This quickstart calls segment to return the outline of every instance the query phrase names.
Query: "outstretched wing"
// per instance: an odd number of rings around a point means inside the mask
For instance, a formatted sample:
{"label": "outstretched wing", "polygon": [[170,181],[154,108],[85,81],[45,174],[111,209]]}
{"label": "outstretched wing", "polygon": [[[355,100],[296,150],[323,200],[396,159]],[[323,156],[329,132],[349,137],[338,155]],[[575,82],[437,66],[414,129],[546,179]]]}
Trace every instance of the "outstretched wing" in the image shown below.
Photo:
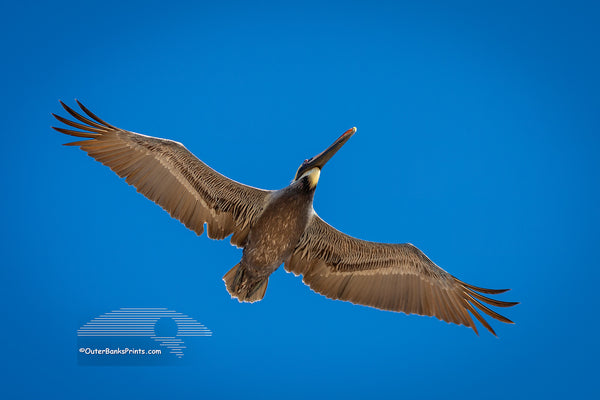
{"label": "outstretched wing", "polygon": [[471,327],[477,334],[477,329],[470,315],[469,311],[495,336],[494,331],[487,321],[481,316],[480,311],[502,322],[513,323],[509,319],[486,307],[483,303],[499,307],[509,307],[519,303],[499,301],[484,296],[480,293],[499,294],[508,290],[497,290],[480,288],[464,283],[437,266],[422,252],[411,244],[391,244],[372,242],[356,239],[335,229],[314,214],[307,228],[293,254],[285,263],[285,269],[298,275],[303,274],[303,281],[315,291],[329,298],[344,300],[381,309],[423,315],[434,316],[441,320]]}
{"label": "outstretched wing", "polygon": [[56,119],[81,131],[69,129],[53,127],[57,131],[68,135],[90,139],[65,144],[72,146],[78,146],[93,158],[110,168],[141,193],[159,205],[190,229],[201,235],[206,222],[208,237],[215,239],[222,239],[233,233],[231,243],[242,247],[246,238],[252,222],[260,212],[271,192],[238,183],[218,173],[199,160],[181,144],[174,141],[147,136],[120,129],[101,120],[78,101],[77,102],[88,118],[76,112],[61,101],[65,110],[79,122],[66,119],[60,116],[53,114]]}

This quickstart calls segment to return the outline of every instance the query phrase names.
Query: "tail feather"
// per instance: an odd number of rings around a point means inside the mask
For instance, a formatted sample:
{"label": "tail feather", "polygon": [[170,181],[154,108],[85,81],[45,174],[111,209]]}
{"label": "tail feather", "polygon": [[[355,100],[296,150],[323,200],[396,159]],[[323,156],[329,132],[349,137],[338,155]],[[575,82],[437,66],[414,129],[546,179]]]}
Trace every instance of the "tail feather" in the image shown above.
{"label": "tail feather", "polygon": [[231,269],[224,275],[223,280],[229,293],[233,294],[234,289],[239,285],[240,278],[241,278],[240,264],[236,265]]}
{"label": "tail feather", "polygon": [[263,299],[268,285],[268,276],[263,278],[258,278],[250,276],[242,263],[239,263],[226,273],[223,278],[227,289],[231,296],[241,302],[255,302]]}

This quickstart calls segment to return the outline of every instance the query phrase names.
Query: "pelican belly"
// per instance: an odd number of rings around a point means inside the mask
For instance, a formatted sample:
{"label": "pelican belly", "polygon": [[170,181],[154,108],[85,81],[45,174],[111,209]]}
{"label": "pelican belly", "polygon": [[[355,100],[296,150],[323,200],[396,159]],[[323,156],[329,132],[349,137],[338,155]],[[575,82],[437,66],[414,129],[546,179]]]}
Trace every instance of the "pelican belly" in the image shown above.
{"label": "pelican belly", "polygon": [[274,271],[291,255],[304,231],[313,212],[312,203],[312,198],[314,191],[307,192],[303,191],[301,185],[292,185],[273,196],[273,198],[267,205],[250,231],[243,255],[242,262],[246,264],[249,272],[254,275],[262,276],[269,275]]}

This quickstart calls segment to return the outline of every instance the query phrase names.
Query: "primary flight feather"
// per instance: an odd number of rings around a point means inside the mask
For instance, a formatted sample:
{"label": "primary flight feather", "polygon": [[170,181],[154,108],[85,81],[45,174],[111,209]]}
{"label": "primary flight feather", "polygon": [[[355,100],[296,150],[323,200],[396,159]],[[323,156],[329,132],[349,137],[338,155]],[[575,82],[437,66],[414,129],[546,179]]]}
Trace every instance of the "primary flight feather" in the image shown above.
{"label": "primary flight feather", "polygon": [[355,128],[348,130],[323,152],[303,162],[290,185],[280,190],[263,190],[238,183],[216,172],[201,161],[178,142],[139,134],[118,128],[102,120],[77,101],[85,116],[75,111],[62,102],[62,106],[76,121],[53,114],[59,121],[77,130],[55,127],[58,132],[86,139],[65,144],[79,147],[92,157],[110,168],[140,192],[199,235],[203,233],[205,224],[209,238],[222,239],[232,234],[231,243],[244,249],[241,261],[223,276],[229,293],[240,301],[255,302],[264,297],[270,275],[283,263],[287,271],[303,276],[303,282],[328,298],[344,300],[381,309],[432,316],[445,321],[477,329],[471,314],[495,336],[494,330],[480,312],[506,323],[513,322],[486,306],[509,307],[519,303],[495,300],[482,294],[499,294],[508,290],[485,289],[464,283],[437,266],[422,252],[411,244],[390,244],[365,241],[346,235],[327,224],[315,213],[312,204],[321,169],[355,132]]}

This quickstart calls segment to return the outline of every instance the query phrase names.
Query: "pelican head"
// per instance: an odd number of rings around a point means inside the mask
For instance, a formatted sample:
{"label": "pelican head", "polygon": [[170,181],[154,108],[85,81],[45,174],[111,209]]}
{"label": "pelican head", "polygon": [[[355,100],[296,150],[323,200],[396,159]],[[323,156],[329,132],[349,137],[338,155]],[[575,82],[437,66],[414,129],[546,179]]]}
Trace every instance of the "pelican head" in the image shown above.
{"label": "pelican head", "polygon": [[323,167],[333,156],[349,139],[356,131],[355,126],[345,132],[332,144],[325,150],[319,154],[303,162],[298,169],[295,176],[294,181],[297,181],[307,175],[311,188],[315,188],[320,175],[320,171]]}

